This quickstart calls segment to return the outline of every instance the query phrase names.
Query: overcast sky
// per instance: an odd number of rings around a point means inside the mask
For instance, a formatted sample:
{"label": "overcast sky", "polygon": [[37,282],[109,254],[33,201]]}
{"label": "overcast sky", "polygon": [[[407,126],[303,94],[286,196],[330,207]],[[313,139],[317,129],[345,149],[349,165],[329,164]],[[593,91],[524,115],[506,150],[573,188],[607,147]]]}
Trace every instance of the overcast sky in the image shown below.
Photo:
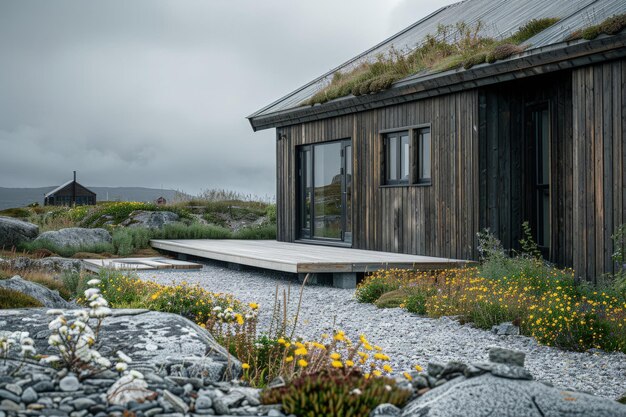
{"label": "overcast sky", "polygon": [[0,187],[33,187],[59,184],[71,178],[71,170],[78,170],[81,183],[94,186],[139,186],[172,188],[194,193],[206,188],[225,188],[263,196],[275,193],[275,158],[274,129],[254,133],[244,117],[361,52],[445,4],[451,0],[169,0],[34,1],[26,0],[0,0]]}

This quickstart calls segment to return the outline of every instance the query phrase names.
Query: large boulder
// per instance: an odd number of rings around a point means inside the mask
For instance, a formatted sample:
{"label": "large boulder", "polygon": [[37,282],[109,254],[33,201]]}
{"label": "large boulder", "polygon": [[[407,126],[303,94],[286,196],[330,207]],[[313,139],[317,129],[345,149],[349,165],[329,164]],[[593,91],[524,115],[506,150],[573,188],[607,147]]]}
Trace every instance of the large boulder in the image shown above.
{"label": "large boulder", "polygon": [[[198,374],[188,376],[201,376],[215,381],[233,378],[241,373],[241,363],[230,355],[206,330],[179,315],[145,310],[114,309],[112,316],[105,319],[100,330],[100,338],[102,346],[98,350],[105,356],[114,357],[117,351],[121,350],[133,359],[131,367],[144,372],[155,372],[166,367],[170,374],[182,374],[183,369],[193,365]],[[51,319],[46,313],[46,309],[15,309],[13,310],[0,310],[0,329],[10,331],[28,331],[34,340],[37,352],[44,354],[54,354],[47,342],[49,335],[48,324]],[[72,312],[68,311],[66,316],[71,316]]]}
{"label": "large boulder", "polygon": [[[74,306],[62,298],[56,290],[52,290],[42,285],[26,280],[25,280],[18,276],[15,276],[9,279],[0,280],[0,288],[8,289],[22,293],[31,297],[40,302],[44,307],[51,308],[71,308]],[[0,328],[4,328],[1,325]]]}
{"label": "large boulder", "polygon": [[127,219],[120,223],[122,226],[131,227],[144,227],[154,229],[161,229],[164,225],[174,223],[180,220],[179,216],[175,213],[167,211],[156,211],[136,210],[131,213]]}
{"label": "large boulder", "polygon": [[606,417],[626,417],[626,407],[616,402],[584,393],[557,388],[535,380],[529,372],[524,368],[525,356],[523,352],[494,347],[489,350],[489,362],[472,363],[468,366],[460,362],[451,362],[446,365],[429,364],[427,373],[416,375],[412,383],[417,392],[418,397],[407,404],[402,411],[402,417],[453,417],[457,416],[478,417],[496,416],[503,417],[560,417],[583,416]]}
{"label": "large boulder", "polygon": [[111,243],[112,239],[111,235],[107,230],[100,228],[93,229],[73,227],[58,230],[45,232],[38,236],[34,241],[39,241],[43,240],[48,241],[59,247],[86,247]]}
{"label": "large boulder", "polygon": [[0,248],[12,249],[12,247],[16,247],[21,243],[30,241],[36,238],[39,232],[39,229],[37,225],[10,217],[0,216]]}
{"label": "large boulder", "polygon": [[83,268],[83,262],[79,259],[74,259],[52,256],[54,257],[40,258],[17,257],[15,258],[1,259],[0,264],[4,263],[9,265],[13,270],[29,270],[34,269],[54,273],[66,271],[81,271]]}
{"label": "large boulder", "polygon": [[475,417],[497,416],[502,417],[560,417],[583,416],[606,417],[626,417],[626,407],[616,402],[588,394],[555,388],[536,381],[504,378],[489,373],[469,379],[460,377],[429,391],[422,396],[411,402],[403,409],[402,417],[454,417],[458,416]]}

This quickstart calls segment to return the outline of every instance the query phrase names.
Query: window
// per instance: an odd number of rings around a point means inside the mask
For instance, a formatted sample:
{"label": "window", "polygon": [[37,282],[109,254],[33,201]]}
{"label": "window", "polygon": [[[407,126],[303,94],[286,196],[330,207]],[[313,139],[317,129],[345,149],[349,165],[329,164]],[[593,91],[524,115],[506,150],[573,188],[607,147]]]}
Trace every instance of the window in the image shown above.
{"label": "window", "polygon": [[386,184],[408,184],[410,181],[410,144],[408,131],[390,133],[385,136],[385,146],[386,172],[385,174]]}
{"label": "window", "polygon": [[384,135],[384,179],[386,185],[407,185],[414,184],[427,185],[431,183],[431,136],[430,127],[424,127],[388,133]]}

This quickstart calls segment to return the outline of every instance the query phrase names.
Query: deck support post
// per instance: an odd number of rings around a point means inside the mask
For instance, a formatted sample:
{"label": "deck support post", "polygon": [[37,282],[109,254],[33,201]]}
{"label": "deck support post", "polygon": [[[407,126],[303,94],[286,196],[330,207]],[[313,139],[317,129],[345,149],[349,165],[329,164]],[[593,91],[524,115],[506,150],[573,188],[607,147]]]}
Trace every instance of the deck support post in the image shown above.
{"label": "deck support post", "polygon": [[177,256],[178,260],[183,261],[187,261],[188,259],[188,255],[183,253],[178,253]]}
{"label": "deck support post", "polygon": [[[318,274],[314,273],[311,273],[308,280],[307,281],[307,285],[315,285],[319,284],[318,279]],[[307,273],[298,273],[298,280],[301,284],[303,283],[305,278],[306,278]]]}
{"label": "deck support post", "polygon": [[244,269],[244,265],[236,263],[231,262],[227,262],[227,268],[231,270],[239,271],[243,271]]}
{"label": "deck support post", "polygon": [[356,288],[357,280],[357,274],[353,272],[349,273],[346,272],[342,273],[332,273],[333,281],[333,286],[337,288],[348,289],[352,289]]}

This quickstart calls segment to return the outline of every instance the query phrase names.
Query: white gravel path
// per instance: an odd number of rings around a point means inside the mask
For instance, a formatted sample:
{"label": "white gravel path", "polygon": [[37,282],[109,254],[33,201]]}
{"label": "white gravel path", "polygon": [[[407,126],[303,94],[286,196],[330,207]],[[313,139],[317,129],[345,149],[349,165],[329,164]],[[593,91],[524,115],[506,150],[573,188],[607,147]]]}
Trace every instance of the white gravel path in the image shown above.
{"label": "white gravel path", "polygon": [[[373,305],[358,303],[354,297],[354,291],[321,286],[306,286],[304,293],[297,334],[307,340],[317,339],[323,333],[332,329],[333,323],[355,341],[362,332],[371,342],[381,346],[392,359],[391,363],[395,370],[402,371],[417,363],[424,366],[429,362],[445,363],[451,360],[459,360],[466,363],[486,360],[489,346],[498,346],[526,352],[526,366],[537,379],[552,382],[555,386],[589,392],[604,397],[614,399],[626,394],[626,353],[576,353],[538,345],[533,339],[522,336],[497,336],[492,333],[460,324],[448,318],[432,319],[415,315],[399,309],[379,309]],[[273,304],[276,285],[280,285],[280,292],[291,285],[291,308],[296,309],[300,285],[286,274],[251,271],[236,271],[211,263],[196,271],[153,271],[140,273],[140,278],[166,284],[184,281],[198,284],[212,292],[233,293],[240,301],[260,303],[261,308],[259,329],[267,329]]]}

